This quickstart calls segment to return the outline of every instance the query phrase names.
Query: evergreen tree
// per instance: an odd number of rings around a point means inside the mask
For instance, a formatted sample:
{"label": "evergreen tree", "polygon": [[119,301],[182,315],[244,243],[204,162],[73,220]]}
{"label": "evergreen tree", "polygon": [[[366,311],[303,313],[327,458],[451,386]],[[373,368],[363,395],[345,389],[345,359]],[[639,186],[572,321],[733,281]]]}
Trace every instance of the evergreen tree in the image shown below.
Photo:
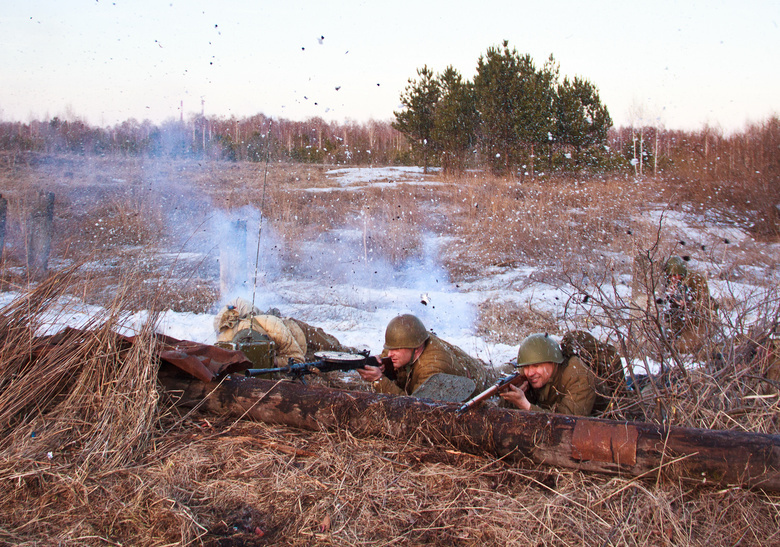
{"label": "evergreen tree", "polygon": [[499,172],[509,170],[517,150],[518,140],[515,131],[515,114],[517,110],[517,87],[521,61],[516,52],[508,50],[508,41],[503,41],[503,51],[495,47],[489,47],[484,57],[480,56],[474,81],[474,86],[477,108],[479,115],[479,130],[482,149],[494,171]]}
{"label": "evergreen tree", "polygon": [[439,77],[439,86],[442,93],[435,112],[433,138],[441,154],[441,163],[445,172],[461,173],[465,170],[468,156],[474,145],[476,137],[477,121],[477,113],[473,85],[463,79],[458,71],[449,65]]}
{"label": "evergreen tree", "polygon": [[603,146],[607,140],[607,134],[612,125],[612,120],[605,105],[601,104],[597,88],[587,80],[576,77],[572,81],[567,78],[558,86],[555,101],[555,137],[557,142],[564,147],[571,147],[577,156],[583,149],[598,145]]}
{"label": "evergreen tree", "polygon": [[410,79],[401,99],[404,110],[394,112],[395,120],[391,126],[406,136],[414,150],[422,156],[424,170],[427,174],[430,153],[435,150],[435,143],[433,138],[435,110],[440,96],[440,90],[439,83],[434,77],[433,71],[425,67],[417,70],[418,80]]}
{"label": "evergreen tree", "polygon": [[480,118],[480,136],[484,151],[496,172],[512,173],[524,153],[533,157],[535,145],[546,140],[551,130],[552,106],[557,69],[552,59],[542,70],[537,71],[530,55],[520,56],[517,51],[508,49],[508,41],[503,41],[502,49],[490,47],[485,55],[479,58],[474,84],[477,106]]}
{"label": "evergreen tree", "polygon": [[528,74],[521,91],[525,107],[521,113],[519,122],[521,126],[520,134],[528,149],[530,171],[534,172],[534,159],[545,146],[550,152],[550,163],[552,159],[552,144],[554,129],[554,112],[555,86],[558,79],[559,70],[552,54],[542,69]]}

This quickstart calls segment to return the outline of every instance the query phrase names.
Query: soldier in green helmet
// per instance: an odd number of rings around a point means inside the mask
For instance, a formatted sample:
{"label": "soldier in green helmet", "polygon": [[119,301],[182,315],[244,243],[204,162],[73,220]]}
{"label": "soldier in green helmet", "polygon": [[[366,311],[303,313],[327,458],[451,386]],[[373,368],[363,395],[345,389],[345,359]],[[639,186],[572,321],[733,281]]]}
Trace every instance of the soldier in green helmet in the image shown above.
{"label": "soldier in green helmet", "polygon": [[664,265],[662,281],[664,290],[663,322],[666,332],[678,351],[688,353],[697,351],[708,337],[713,318],[717,311],[717,304],[711,296],[706,278],[702,274],[689,270],[685,261],[680,256],[671,256]]}
{"label": "soldier in green helmet", "polygon": [[363,380],[371,382],[375,392],[399,395],[411,395],[430,378],[434,375],[440,373],[471,378],[476,386],[472,395],[480,392],[485,388],[487,370],[485,364],[469,355],[461,349],[441,339],[427,330],[419,318],[409,313],[392,318],[386,329],[384,349],[380,357],[390,359],[393,370],[385,370],[385,366],[378,367],[368,366],[357,370]]}
{"label": "soldier in green helmet", "polygon": [[521,342],[518,352],[517,367],[522,368],[526,379],[520,386],[509,385],[507,390],[500,393],[501,399],[523,410],[550,412],[564,414],[585,416],[591,414],[596,397],[595,380],[593,372],[576,356],[565,358],[559,344],[547,334],[531,334]]}

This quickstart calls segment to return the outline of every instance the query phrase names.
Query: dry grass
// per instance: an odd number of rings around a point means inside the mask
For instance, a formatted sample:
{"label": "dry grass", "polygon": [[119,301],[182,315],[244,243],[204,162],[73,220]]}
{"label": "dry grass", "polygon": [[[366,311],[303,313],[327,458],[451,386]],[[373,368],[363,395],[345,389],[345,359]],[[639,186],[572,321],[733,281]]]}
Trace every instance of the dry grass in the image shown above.
{"label": "dry grass", "polygon": [[778,540],[778,497],[740,489],[691,488],[676,482],[597,476],[551,468],[519,469],[498,460],[462,453],[418,439],[403,443],[375,438],[357,438],[345,431],[304,432],[280,426],[226,421],[196,413],[180,418],[157,392],[152,338],[146,336],[130,348],[117,343],[111,313],[88,332],[73,330],[55,340],[35,337],[29,327],[61,296],[70,279],[66,273],[31,291],[0,313],[0,330],[3,334],[0,418],[4,441],[0,447],[0,543],[6,545],[290,545],[504,545],[530,542],[539,545],[766,545]]}
{"label": "dry grass", "polygon": [[[492,300],[480,305],[479,334],[487,339],[515,345],[529,331],[561,332],[582,325],[608,334],[626,359],[666,353],[666,376],[645,391],[645,397],[620,393],[607,417],[638,418],[681,425],[778,433],[779,399],[764,377],[771,349],[766,335],[778,319],[777,288],[770,283],[749,298],[737,290],[721,303],[730,320],[713,325],[727,342],[704,347],[705,367],[690,371],[686,358],[664,346],[652,314],[627,318],[625,296],[595,289],[612,275],[629,275],[636,251],[654,247],[659,256],[681,250],[679,235],[638,219],[636,212],[658,198],[663,188],[619,179],[579,181],[571,179],[511,181],[475,174],[440,185],[401,184],[350,191],[310,192],[307,188],[329,186],[321,166],[258,165],[56,159],[33,168],[18,165],[0,172],[0,192],[9,199],[9,228],[2,272],[3,284],[22,290],[20,298],[0,314],[0,545],[392,545],[748,545],[777,544],[780,501],[776,494],[734,489],[693,488],[673,481],[600,476],[551,468],[521,469],[491,458],[469,455],[416,440],[401,444],[379,438],[357,438],[344,431],[314,433],[263,424],[223,422],[205,415],[178,416],[158,390],[152,337],[128,349],[113,334],[125,309],[208,311],[217,299],[214,241],[195,247],[204,221],[218,209],[235,210],[265,202],[264,215],[278,240],[288,269],[329,228],[360,233],[355,260],[374,254],[396,264],[422,256],[427,233],[447,237],[443,259],[455,283],[528,265],[537,269],[533,280],[576,287],[564,323],[531,306]],[[22,266],[27,198],[42,189],[56,192],[58,226],[52,263],[61,273],[29,288]],[[739,241],[720,247],[684,245],[722,281],[754,283],[777,269],[777,261],[755,242]],[[87,326],[90,332],[68,331],[55,341],[34,336],[41,319],[69,294],[107,309]]]}
{"label": "dry grass", "polygon": [[548,332],[552,334],[561,334],[556,319],[548,312],[537,310],[530,304],[520,304],[509,302],[498,302],[488,301],[482,303],[479,311],[480,321],[476,328],[476,334],[490,342],[499,342],[511,345],[519,345],[525,335],[522,333],[537,332]]}

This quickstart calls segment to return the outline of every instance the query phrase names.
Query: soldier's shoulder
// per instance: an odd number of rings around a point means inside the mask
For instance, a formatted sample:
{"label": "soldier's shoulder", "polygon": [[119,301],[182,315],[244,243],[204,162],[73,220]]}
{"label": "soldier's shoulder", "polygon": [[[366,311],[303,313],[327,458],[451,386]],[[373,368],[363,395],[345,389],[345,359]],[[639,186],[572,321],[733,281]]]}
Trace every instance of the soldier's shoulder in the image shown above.
{"label": "soldier's shoulder", "polygon": [[568,357],[568,361],[563,373],[564,378],[569,377],[571,378],[581,376],[591,376],[593,372],[588,365],[577,356]]}
{"label": "soldier's shoulder", "polygon": [[422,353],[423,356],[428,356],[442,354],[450,354],[452,346],[448,343],[435,335],[431,334]]}

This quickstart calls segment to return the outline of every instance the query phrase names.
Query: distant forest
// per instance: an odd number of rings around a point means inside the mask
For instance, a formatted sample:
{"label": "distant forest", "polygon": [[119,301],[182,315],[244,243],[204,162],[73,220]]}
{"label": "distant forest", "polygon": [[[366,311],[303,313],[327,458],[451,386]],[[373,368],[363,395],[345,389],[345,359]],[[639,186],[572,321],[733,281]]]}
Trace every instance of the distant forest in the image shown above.
{"label": "distant forest", "polygon": [[[108,128],[92,127],[78,120],[62,120],[56,117],[48,121],[16,122],[0,122],[0,151],[14,155],[32,152],[51,154],[116,155],[156,158],[184,158],[260,162],[299,162],[349,166],[422,165],[422,159],[405,135],[395,128],[392,121],[370,121],[366,123],[329,123],[318,117],[299,122],[259,114],[248,118],[236,119],[196,116],[186,120],[172,120],[156,125],[147,120],[142,122],[132,119]],[[515,174],[519,176],[555,172],[619,172],[649,175],[673,174],[675,165],[686,170],[693,168],[726,177],[730,173],[756,170],[766,172],[769,164],[777,167],[780,155],[780,119],[773,117],[764,122],[748,126],[741,132],[725,136],[719,129],[707,127],[691,132],[648,126],[612,128],[608,131],[600,161],[588,166],[566,163],[566,152],[558,154],[554,143],[537,148],[538,155],[532,171],[519,165]],[[465,167],[478,168],[491,164],[476,146]],[[429,157],[431,166],[441,166],[441,158],[434,154]]]}
{"label": "distant forest", "polygon": [[296,162],[351,166],[421,165],[442,168],[445,174],[459,174],[471,169],[490,171],[495,175],[521,178],[555,174],[573,175],[618,174],[701,180],[735,181],[758,176],[774,191],[780,171],[780,120],[775,116],[762,123],[746,126],[743,132],[728,135],[710,126],[694,132],[666,130],[661,126],[637,122],[636,126],[615,128],[606,106],[601,103],[596,86],[584,78],[561,78],[553,56],[539,69],[528,55],[521,56],[505,42],[499,47],[491,47],[479,58],[475,78],[468,82],[451,66],[438,75],[427,67],[419,69],[400,97],[403,108],[394,113],[394,120],[338,123],[312,118],[300,122],[258,114],[241,120],[195,115],[158,124],[130,119],[112,127],[92,127],[77,119],[54,119],[28,122],[0,122],[0,152],[11,161],[32,153],[196,159],[260,162]]}

